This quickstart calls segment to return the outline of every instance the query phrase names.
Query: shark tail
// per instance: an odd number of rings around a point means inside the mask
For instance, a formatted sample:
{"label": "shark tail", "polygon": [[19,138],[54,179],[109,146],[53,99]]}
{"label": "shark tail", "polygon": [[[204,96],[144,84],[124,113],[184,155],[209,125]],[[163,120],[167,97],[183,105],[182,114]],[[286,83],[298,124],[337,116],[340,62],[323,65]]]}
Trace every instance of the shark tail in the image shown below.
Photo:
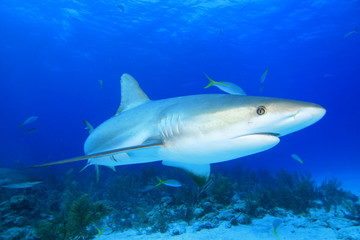
{"label": "shark tail", "polygon": [[208,78],[209,82],[209,84],[203,88],[208,88],[212,86],[217,83],[217,82],[213,80],[205,73],[203,74]]}

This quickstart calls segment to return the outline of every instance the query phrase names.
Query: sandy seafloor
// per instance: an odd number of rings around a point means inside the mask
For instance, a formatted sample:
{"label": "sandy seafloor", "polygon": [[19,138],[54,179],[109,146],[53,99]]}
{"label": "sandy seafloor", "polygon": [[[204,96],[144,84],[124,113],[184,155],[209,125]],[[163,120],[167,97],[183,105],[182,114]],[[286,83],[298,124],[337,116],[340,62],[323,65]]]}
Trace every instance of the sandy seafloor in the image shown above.
{"label": "sandy seafloor", "polygon": [[[212,229],[204,229],[198,232],[194,232],[191,227],[188,227],[186,233],[179,235],[173,236],[169,233],[156,233],[148,235],[140,235],[134,230],[129,230],[124,232],[108,234],[104,233],[99,239],[101,240],[130,239],[147,239],[151,240],[160,239],[185,240],[195,239],[202,240],[218,239],[229,240],[235,240],[239,239],[254,240],[266,239],[273,240],[276,238],[272,231],[272,223],[276,217],[267,216],[262,219],[257,219],[250,225],[233,226],[229,229],[226,223],[222,223],[219,227]],[[313,218],[299,217],[295,216],[294,218],[284,218],[283,223],[277,230],[279,240],[315,240],[326,239],[330,240],[334,239],[360,239],[360,227],[344,227],[338,230],[332,228],[337,228],[336,225],[341,226],[346,225],[342,219],[332,218],[329,222],[335,226],[328,227],[323,221],[313,222]]]}
{"label": "sandy seafloor", "polygon": [[[309,216],[299,215],[294,215],[288,211],[286,217],[276,217],[268,215],[261,219],[254,219],[250,225],[245,225],[231,226],[228,221],[223,221],[217,228],[209,229],[203,229],[199,231],[194,230],[193,226],[182,227],[187,231],[179,235],[175,235],[171,233],[171,229],[165,233],[161,233],[143,234],[133,229],[122,232],[117,232],[111,233],[105,232],[98,238],[99,240],[132,239],[147,239],[151,240],[160,239],[183,240],[213,240],[211,239],[232,240],[242,239],[247,240],[258,240],[262,239],[277,240],[272,230],[272,224],[275,219],[280,219],[283,221],[277,230],[279,240],[336,240],[340,239],[349,240],[360,240],[360,226],[354,226],[354,221],[341,217],[336,217],[334,211],[327,212],[323,209],[311,209]],[[360,197],[360,180],[359,175],[355,172],[336,173],[336,177],[342,181],[344,190],[348,190]],[[324,179],[325,176],[315,176],[315,179]],[[174,227],[178,224],[174,222]]]}

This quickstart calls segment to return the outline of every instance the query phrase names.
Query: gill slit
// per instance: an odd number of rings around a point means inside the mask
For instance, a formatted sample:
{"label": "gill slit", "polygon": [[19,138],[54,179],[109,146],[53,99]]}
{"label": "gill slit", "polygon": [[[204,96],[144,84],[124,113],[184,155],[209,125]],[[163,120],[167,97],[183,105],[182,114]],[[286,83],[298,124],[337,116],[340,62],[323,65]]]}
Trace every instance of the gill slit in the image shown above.
{"label": "gill slit", "polygon": [[173,138],[180,135],[183,128],[183,124],[180,116],[178,115],[169,115],[159,120],[158,124],[158,128],[161,136],[164,140]]}

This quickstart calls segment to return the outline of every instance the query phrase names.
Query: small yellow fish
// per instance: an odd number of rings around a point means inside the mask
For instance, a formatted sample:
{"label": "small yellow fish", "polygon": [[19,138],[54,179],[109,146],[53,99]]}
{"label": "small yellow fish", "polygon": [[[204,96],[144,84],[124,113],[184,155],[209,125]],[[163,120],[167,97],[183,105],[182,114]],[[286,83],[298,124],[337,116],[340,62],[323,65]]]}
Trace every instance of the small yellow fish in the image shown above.
{"label": "small yellow fish", "polygon": [[31,128],[27,129],[25,132],[22,133],[25,135],[30,134],[28,133],[32,133],[38,130],[38,128]]}
{"label": "small yellow fish", "polygon": [[265,80],[268,74],[269,70],[267,69],[262,75],[260,79],[260,82],[263,83],[264,83]]}
{"label": "small yellow fish", "polygon": [[278,236],[277,229],[280,225],[282,222],[283,221],[279,219],[275,219],[273,222],[273,228],[272,230],[277,240],[279,240]]}
{"label": "small yellow fish", "polygon": [[96,230],[97,228],[98,234],[96,239],[99,239],[101,235],[105,232],[107,231],[105,230],[101,230],[96,226],[95,225]]}
{"label": "small yellow fish", "polygon": [[19,125],[19,128],[23,128],[22,127],[31,123],[37,120],[38,118],[38,116],[32,116],[28,118],[23,122],[23,123]]}
{"label": "small yellow fish", "polygon": [[103,80],[98,80],[100,84],[100,89],[102,89],[103,85]]}
{"label": "small yellow fish", "polygon": [[208,88],[212,86],[215,86],[221,90],[230,94],[237,95],[246,95],[246,94],[243,89],[238,86],[235,84],[230,82],[226,82],[220,81],[218,82],[211,79],[208,75],[204,73],[207,78],[208,78],[209,82],[209,84],[203,88]]}
{"label": "small yellow fish", "polygon": [[301,158],[296,154],[292,154],[291,157],[295,160],[301,163],[302,165],[303,163],[303,162]]}
{"label": "small yellow fish", "polygon": [[155,188],[163,184],[167,186],[174,187],[180,187],[183,185],[178,181],[173,179],[163,180],[162,181],[159,177],[155,177],[157,178],[159,182],[158,184],[154,186]]}
{"label": "small yellow fish", "polygon": [[355,34],[360,33],[358,31],[358,27],[357,27],[352,31],[348,32],[344,37],[345,38],[347,38]]}

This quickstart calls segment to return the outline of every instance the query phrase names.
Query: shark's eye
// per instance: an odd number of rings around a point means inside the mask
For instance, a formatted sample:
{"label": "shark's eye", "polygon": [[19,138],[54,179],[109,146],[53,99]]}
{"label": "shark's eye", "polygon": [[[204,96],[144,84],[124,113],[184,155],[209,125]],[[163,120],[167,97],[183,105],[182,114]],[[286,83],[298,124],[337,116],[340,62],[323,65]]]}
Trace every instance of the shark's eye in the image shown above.
{"label": "shark's eye", "polygon": [[257,109],[257,113],[258,115],[262,115],[265,114],[266,110],[267,109],[263,106],[259,106]]}

